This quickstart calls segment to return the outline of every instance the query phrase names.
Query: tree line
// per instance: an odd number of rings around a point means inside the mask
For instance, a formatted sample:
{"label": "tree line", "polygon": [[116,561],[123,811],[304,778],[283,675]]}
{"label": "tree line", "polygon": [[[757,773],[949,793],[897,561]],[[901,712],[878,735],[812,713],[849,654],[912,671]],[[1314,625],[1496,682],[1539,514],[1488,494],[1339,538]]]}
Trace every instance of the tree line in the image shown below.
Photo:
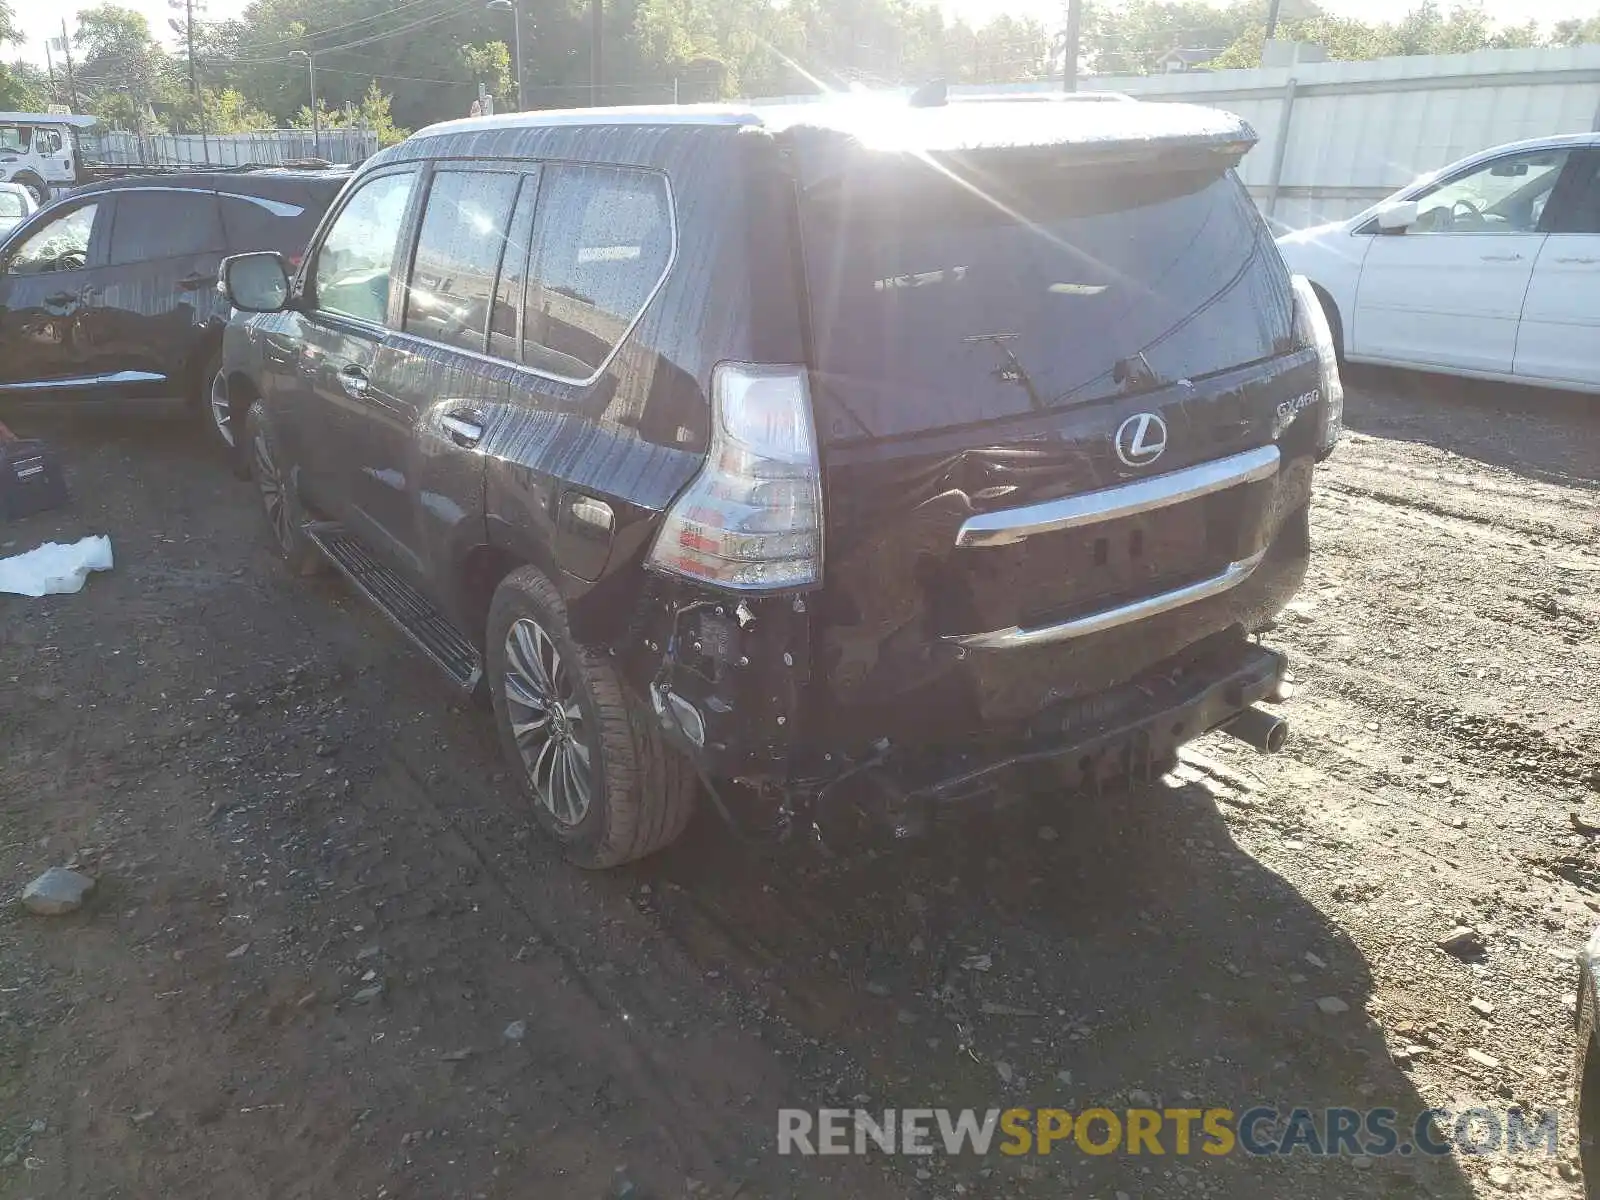
{"label": "tree line", "polygon": [[[0,68],[0,110],[37,110],[56,102],[133,131],[228,132],[313,123],[310,61],[315,63],[317,118],[329,126],[364,121],[387,142],[422,124],[464,114],[481,89],[493,94],[500,110],[770,95],[931,81],[1002,83],[1059,77],[1063,56],[1062,31],[1026,17],[1000,14],[979,25],[948,17],[933,0],[604,0],[600,25],[603,71],[598,94],[591,81],[591,0],[519,0],[526,96],[516,97],[511,6],[472,0],[251,0],[238,19],[192,22],[183,0],[170,0],[180,51],[165,49],[143,14],[106,0],[68,15],[73,71],[58,53],[50,73],[24,60]],[[1218,51],[1213,67],[1249,67],[1259,63],[1268,0],[1086,0],[1079,68],[1084,75],[1151,72],[1173,47],[1202,47]],[[1542,28],[1533,22],[1494,30],[1479,7],[1421,0],[1396,21],[1371,23],[1333,16],[1309,0],[1298,0],[1277,36],[1320,42],[1336,60],[1600,41],[1600,15]],[[0,44],[19,40],[10,0],[0,0]]]}

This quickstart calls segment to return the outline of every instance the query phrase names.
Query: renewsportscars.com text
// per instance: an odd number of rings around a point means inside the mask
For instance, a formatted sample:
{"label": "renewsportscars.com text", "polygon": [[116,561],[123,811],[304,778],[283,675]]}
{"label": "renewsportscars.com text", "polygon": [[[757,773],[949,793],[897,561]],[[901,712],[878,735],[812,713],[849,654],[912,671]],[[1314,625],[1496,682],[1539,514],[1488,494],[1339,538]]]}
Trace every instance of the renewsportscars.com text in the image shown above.
{"label": "renewsportscars.com text", "polygon": [[1533,1114],[1517,1108],[1426,1109],[1409,1118],[1390,1108],[1297,1107],[1286,1111],[1257,1105],[1239,1112],[1228,1108],[1088,1108],[1076,1112],[1059,1108],[961,1109],[781,1109],[777,1118],[779,1154],[838,1155],[877,1153],[915,1155],[1047,1155],[1057,1152],[1096,1155],[1231,1155],[1392,1156],[1541,1152],[1555,1156],[1559,1142],[1557,1114],[1549,1110]]}

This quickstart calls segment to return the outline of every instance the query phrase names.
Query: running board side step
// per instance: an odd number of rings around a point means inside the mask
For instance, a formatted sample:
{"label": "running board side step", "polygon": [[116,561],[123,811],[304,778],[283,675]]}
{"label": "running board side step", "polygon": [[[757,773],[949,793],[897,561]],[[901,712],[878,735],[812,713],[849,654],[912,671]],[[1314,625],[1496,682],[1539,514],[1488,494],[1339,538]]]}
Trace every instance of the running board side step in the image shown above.
{"label": "running board side step", "polygon": [[470,640],[414,587],[381,563],[342,525],[332,522],[312,522],[303,527],[306,534],[356,589],[368,599],[420,648],[463,692],[475,692],[483,676],[482,659]]}

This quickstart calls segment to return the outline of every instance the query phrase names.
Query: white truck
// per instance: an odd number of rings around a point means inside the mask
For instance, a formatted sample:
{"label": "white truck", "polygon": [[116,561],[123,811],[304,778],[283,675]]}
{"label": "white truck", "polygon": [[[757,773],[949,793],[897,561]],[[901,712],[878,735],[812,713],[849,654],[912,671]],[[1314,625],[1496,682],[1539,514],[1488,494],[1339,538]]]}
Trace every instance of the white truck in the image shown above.
{"label": "white truck", "polygon": [[87,180],[76,132],[97,123],[93,116],[34,113],[0,112],[0,182],[14,182],[29,190],[37,205],[43,205],[55,194]]}

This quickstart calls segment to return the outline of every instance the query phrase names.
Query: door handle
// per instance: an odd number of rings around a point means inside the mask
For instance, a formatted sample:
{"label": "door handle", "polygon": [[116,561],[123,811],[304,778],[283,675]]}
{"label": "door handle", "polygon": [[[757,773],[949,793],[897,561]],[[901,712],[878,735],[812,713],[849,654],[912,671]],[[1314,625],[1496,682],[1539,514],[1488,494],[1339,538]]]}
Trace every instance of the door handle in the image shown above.
{"label": "door handle", "polygon": [[1523,255],[1514,253],[1506,255],[1481,255],[1481,261],[1490,262],[1513,262],[1522,261]]}
{"label": "door handle", "polygon": [[340,385],[347,395],[357,399],[365,399],[370,385],[369,377],[363,369],[354,365],[347,365],[338,372],[338,378]]}
{"label": "door handle", "polygon": [[441,420],[441,424],[457,445],[468,447],[476,445],[484,436],[484,429],[479,414],[468,411],[446,415]]}

